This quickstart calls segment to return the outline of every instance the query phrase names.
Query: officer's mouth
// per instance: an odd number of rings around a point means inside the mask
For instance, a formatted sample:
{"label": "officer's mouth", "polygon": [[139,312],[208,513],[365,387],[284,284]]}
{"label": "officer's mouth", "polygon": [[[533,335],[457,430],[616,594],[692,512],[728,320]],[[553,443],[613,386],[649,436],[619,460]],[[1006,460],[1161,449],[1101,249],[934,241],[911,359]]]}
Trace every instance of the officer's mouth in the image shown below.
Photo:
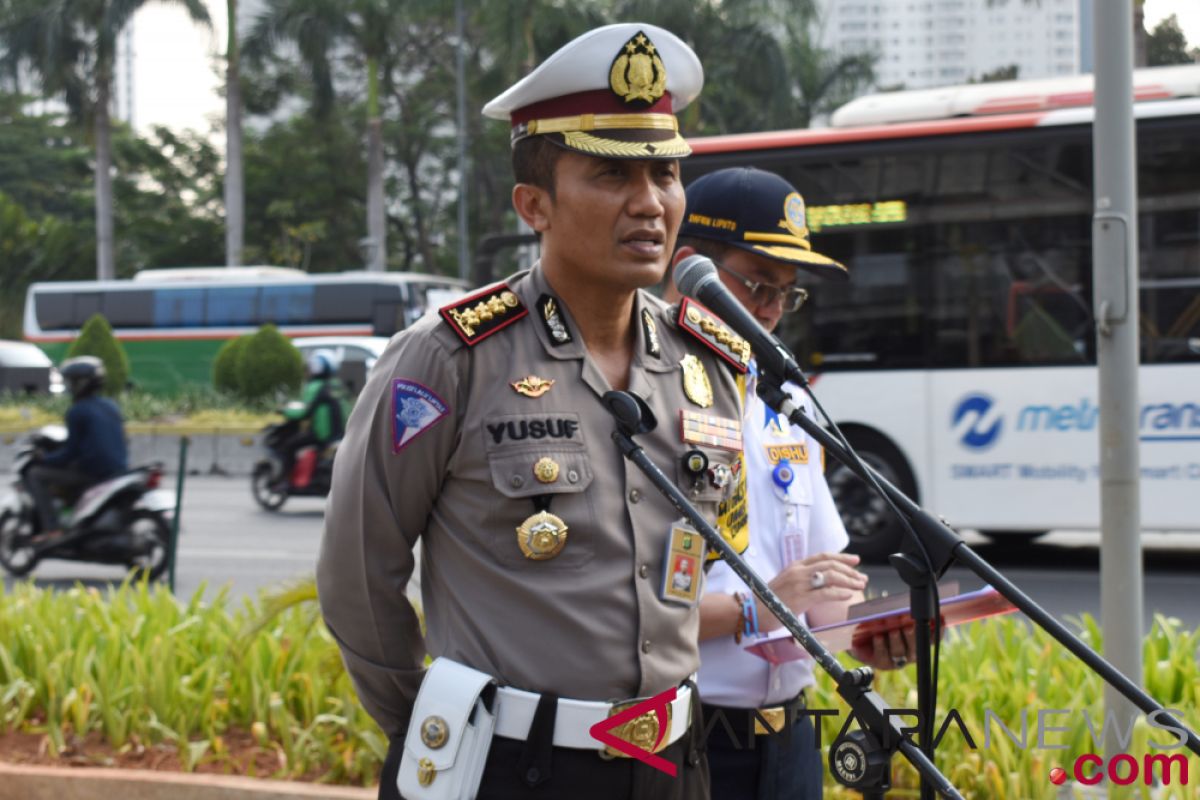
{"label": "officer's mouth", "polygon": [[619,241],[621,246],[639,256],[646,258],[657,258],[663,255],[665,246],[665,232],[649,229],[639,229],[629,233]]}

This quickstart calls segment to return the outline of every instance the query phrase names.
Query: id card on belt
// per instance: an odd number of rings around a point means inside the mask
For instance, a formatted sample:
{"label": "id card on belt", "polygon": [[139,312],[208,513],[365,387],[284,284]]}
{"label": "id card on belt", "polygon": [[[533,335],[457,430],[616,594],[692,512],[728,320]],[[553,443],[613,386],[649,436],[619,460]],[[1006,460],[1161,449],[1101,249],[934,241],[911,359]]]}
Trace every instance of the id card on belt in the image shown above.
{"label": "id card on belt", "polygon": [[672,524],[664,565],[662,585],[660,596],[664,601],[672,601],[694,606],[697,602],[703,577],[702,570],[705,554],[705,544],[702,536],[682,519]]}

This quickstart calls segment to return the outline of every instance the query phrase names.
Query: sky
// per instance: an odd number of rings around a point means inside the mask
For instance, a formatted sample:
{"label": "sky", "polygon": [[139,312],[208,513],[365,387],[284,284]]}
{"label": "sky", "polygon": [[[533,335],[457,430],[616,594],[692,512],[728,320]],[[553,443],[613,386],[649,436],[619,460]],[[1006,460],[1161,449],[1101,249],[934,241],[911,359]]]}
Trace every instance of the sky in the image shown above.
{"label": "sky", "polygon": [[[176,130],[188,128],[207,134],[224,114],[224,103],[217,91],[219,83],[213,63],[225,49],[226,0],[206,0],[214,23],[212,29],[195,26],[179,6],[149,3],[138,12],[134,20],[135,71],[134,76],[134,121],[137,128],[144,131],[155,125],[163,125]],[[1145,23],[1148,30],[1170,14],[1176,14],[1190,45],[1200,47],[1200,2],[1196,0],[1145,0]],[[223,148],[223,135],[214,134],[214,143]],[[1112,0],[1096,0],[1097,6]]]}

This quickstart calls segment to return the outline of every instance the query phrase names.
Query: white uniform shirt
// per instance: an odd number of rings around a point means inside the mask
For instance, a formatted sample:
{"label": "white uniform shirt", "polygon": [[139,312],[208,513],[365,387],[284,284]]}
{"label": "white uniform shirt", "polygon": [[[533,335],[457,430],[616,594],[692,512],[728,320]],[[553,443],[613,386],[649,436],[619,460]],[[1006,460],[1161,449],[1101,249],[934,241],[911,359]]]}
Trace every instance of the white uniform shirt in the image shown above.
{"label": "white uniform shirt", "polygon": [[[841,552],[849,540],[824,478],[820,444],[767,407],[754,391],[751,379],[744,415],[743,436],[749,507],[750,544],[742,555],[754,572],[768,583],[791,561],[821,552]],[[813,684],[813,662],[807,658],[776,665],[743,650],[730,634],[702,641],[698,685],[704,702],[724,707],[751,708],[775,706],[794,697],[805,687]],[[752,593],[724,562],[717,562],[705,578],[705,593]],[[775,468],[786,457],[795,476],[786,490],[776,483]],[[788,383],[785,388],[795,403],[811,415],[811,401],[799,387]]]}

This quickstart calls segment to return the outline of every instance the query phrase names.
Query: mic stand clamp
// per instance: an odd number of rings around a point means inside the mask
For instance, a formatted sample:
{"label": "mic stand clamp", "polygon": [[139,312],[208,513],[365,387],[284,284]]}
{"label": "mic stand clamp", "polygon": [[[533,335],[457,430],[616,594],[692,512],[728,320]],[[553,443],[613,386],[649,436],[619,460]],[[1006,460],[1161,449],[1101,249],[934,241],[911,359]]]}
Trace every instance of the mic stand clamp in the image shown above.
{"label": "mic stand clamp", "polygon": [[813,658],[835,681],[839,695],[847,702],[863,731],[862,735],[839,736],[831,748],[830,763],[835,778],[842,782],[843,771],[854,782],[846,784],[871,800],[882,799],[883,793],[890,785],[890,767],[892,754],[898,749],[942,797],[963,800],[962,796],[926,755],[902,731],[880,695],[872,689],[873,672],[868,666],[847,670],[834,656],[799,620],[694,506],[633,439],[633,435],[653,428],[640,417],[639,410],[646,411],[644,402],[629,393],[609,392],[603,398],[604,405],[619,423],[611,436],[624,456],[642,471],[660,493],[664,495],[701,535],[709,547],[717,552]]}

